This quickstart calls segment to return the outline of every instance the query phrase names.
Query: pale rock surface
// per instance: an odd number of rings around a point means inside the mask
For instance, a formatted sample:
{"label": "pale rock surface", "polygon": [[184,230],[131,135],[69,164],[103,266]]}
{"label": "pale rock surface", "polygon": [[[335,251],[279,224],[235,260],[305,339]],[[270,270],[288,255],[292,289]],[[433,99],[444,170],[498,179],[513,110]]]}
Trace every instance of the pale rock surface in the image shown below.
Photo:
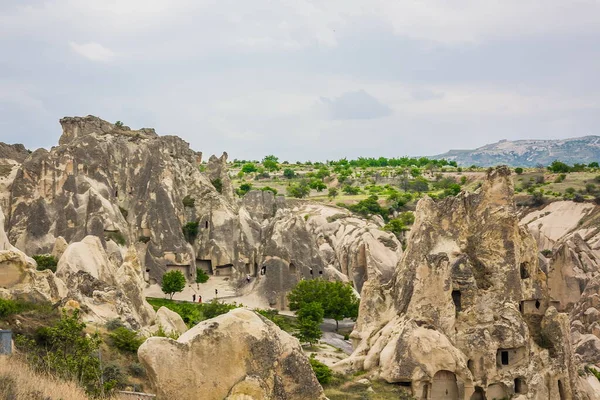
{"label": "pale rock surface", "polygon": [[408,247],[388,285],[370,285],[369,280],[363,289],[358,321],[351,337],[357,347],[351,357],[335,366],[340,371],[369,370],[372,376],[409,385],[416,398],[447,399],[506,398],[516,395],[529,399],[588,399],[580,384],[575,360],[570,342],[568,315],[555,311],[546,284],[546,275],[539,267],[537,245],[530,233],[519,225],[513,198],[513,189],[509,170],[503,166],[490,171],[481,189],[474,194],[465,193],[436,202],[426,197],[417,204],[416,219],[408,240]]}
{"label": "pale rock surface", "polygon": [[19,299],[30,301],[35,301],[56,302],[63,298],[67,292],[66,286],[50,271],[36,271],[37,266],[35,261],[10,244],[4,230],[4,215],[0,207],[0,298]]}
{"label": "pale rock surface", "polygon": [[207,400],[235,399],[240,400],[279,399],[294,400],[325,399],[323,392],[297,339],[280,330],[276,325],[253,312],[242,308],[238,308],[216,318],[202,322],[179,337],[177,341],[171,339],[154,337],[147,340],[138,350],[138,357],[145,367],[158,396],[169,399],[194,400],[201,398]]}
{"label": "pale rock surface", "polygon": [[143,288],[144,284],[141,266],[134,248],[129,248],[125,254],[124,261],[121,265],[115,265],[109,258],[99,238],[95,236],[87,236],[82,241],[70,244],[59,261],[56,275],[66,283],[69,289],[68,298],[80,303],[82,312],[86,320],[95,323],[104,323],[111,319],[120,318],[132,328],[137,329],[151,324],[155,318],[155,314],[152,308],[146,301],[143,295]]}
{"label": "pale rock surface", "polygon": [[161,307],[156,314],[156,329],[162,328],[163,331],[167,334],[175,334],[180,335],[187,331],[188,329],[185,323],[179,314],[165,307]]}

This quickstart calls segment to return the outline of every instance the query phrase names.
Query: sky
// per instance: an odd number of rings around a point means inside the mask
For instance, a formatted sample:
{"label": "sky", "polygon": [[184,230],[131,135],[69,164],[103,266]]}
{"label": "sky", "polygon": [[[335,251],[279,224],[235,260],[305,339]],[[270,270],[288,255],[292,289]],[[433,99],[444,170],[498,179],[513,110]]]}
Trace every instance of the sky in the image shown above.
{"label": "sky", "polygon": [[31,149],[56,145],[61,134],[60,117],[92,114],[112,122],[119,120],[134,129],[153,126],[160,135],[176,134],[207,155],[228,152],[230,159],[259,159],[273,153],[282,160],[329,160],[343,158],[440,154],[450,149],[473,148],[504,139],[554,139],[600,134],[600,0],[122,0],[0,0],[0,142],[23,143]]}

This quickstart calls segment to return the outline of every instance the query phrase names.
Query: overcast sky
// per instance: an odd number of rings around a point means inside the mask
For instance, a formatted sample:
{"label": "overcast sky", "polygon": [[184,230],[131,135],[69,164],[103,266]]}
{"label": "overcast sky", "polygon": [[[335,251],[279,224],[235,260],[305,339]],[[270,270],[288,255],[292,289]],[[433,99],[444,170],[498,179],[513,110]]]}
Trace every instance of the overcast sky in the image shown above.
{"label": "overcast sky", "polygon": [[248,159],[275,153],[283,160],[320,160],[362,156],[433,155],[454,148],[472,148],[503,139],[560,138],[599,134],[600,108],[600,0],[100,0],[0,0],[0,141],[25,144],[28,148],[49,147],[59,142],[61,117],[92,114],[112,122],[120,120],[133,128],[154,127],[159,134],[175,134],[190,142],[194,149],[209,154],[227,151],[231,158]]}

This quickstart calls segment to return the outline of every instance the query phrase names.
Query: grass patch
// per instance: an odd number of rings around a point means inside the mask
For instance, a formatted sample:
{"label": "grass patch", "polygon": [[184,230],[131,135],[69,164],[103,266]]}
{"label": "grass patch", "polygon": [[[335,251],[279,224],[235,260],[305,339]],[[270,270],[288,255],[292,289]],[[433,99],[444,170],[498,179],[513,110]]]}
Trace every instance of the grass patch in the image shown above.
{"label": "grass patch", "polygon": [[235,304],[227,304],[216,300],[206,303],[198,303],[180,302],[168,299],[154,298],[147,298],[148,303],[151,304],[156,311],[163,306],[179,314],[188,327],[192,327],[205,320],[224,314],[233,309],[242,306]]}

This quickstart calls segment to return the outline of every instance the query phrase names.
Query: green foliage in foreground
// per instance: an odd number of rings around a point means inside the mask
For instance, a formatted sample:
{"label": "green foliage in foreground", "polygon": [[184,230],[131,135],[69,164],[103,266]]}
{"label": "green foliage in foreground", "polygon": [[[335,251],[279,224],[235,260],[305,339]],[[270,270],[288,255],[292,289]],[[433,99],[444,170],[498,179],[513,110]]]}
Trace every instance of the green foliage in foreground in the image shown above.
{"label": "green foliage in foreground", "polygon": [[311,344],[318,342],[322,335],[322,332],[320,326],[323,321],[324,312],[320,303],[313,302],[303,304],[297,312],[298,330],[293,334],[302,342],[307,342]]}
{"label": "green foliage in foreground", "polygon": [[332,370],[327,366],[321,362],[315,359],[313,353],[309,360],[312,368],[320,384],[323,385],[328,384],[332,380],[333,374]]}
{"label": "green foliage in foreground", "polygon": [[151,298],[147,298],[148,303],[156,310],[163,306],[179,314],[182,318],[188,327],[192,327],[205,320],[213,318],[219,315],[224,314],[235,308],[241,307],[240,305],[223,303],[216,300],[206,303],[197,303],[179,302],[166,299]]}
{"label": "green foliage in foreground", "polygon": [[136,353],[138,349],[141,345],[144,342],[145,338],[139,337],[136,332],[125,327],[119,327],[109,334],[112,341],[112,345],[122,351],[127,352]]}
{"label": "green foliage in foreground", "polygon": [[297,324],[293,318],[284,316],[285,315],[280,315],[278,311],[273,309],[266,310],[262,309],[255,309],[254,311],[276,324],[279,328],[289,333],[295,330]]}
{"label": "green foliage in foreground", "polygon": [[0,318],[5,318],[11,315],[18,314],[25,312],[32,311],[37,311],[41,313],[46,315],[53,314],[55,311],[50,303],[31,303],[20,300],[0,299]]}
{"label": "green foliage in foreground", "polygon": [[36,261],[37,265],[37,271],[41,271],[49,269],[53,272],[56,272],[58,260],[53,256],[49,254],[42,255],[35,255],[31,257]]}
{"label": "green foliage in foreground", "polygon": [[60,379],[75,381],[85,389],[87,393],[93,396],[100,396],[115,387],[116,383],[109,379],[102,384],[103,375],[98,354],[101,339],[98,333],[89,335],[84,332],[86,324],[80,321],[78,309],[70,314],[64,311],[60,321],[50,327],[43,327],[38,329],[34,339],[20,335],[16,335],[16,345],[19,350],[24,353],[29,364],[36,371],[49,374]]}

